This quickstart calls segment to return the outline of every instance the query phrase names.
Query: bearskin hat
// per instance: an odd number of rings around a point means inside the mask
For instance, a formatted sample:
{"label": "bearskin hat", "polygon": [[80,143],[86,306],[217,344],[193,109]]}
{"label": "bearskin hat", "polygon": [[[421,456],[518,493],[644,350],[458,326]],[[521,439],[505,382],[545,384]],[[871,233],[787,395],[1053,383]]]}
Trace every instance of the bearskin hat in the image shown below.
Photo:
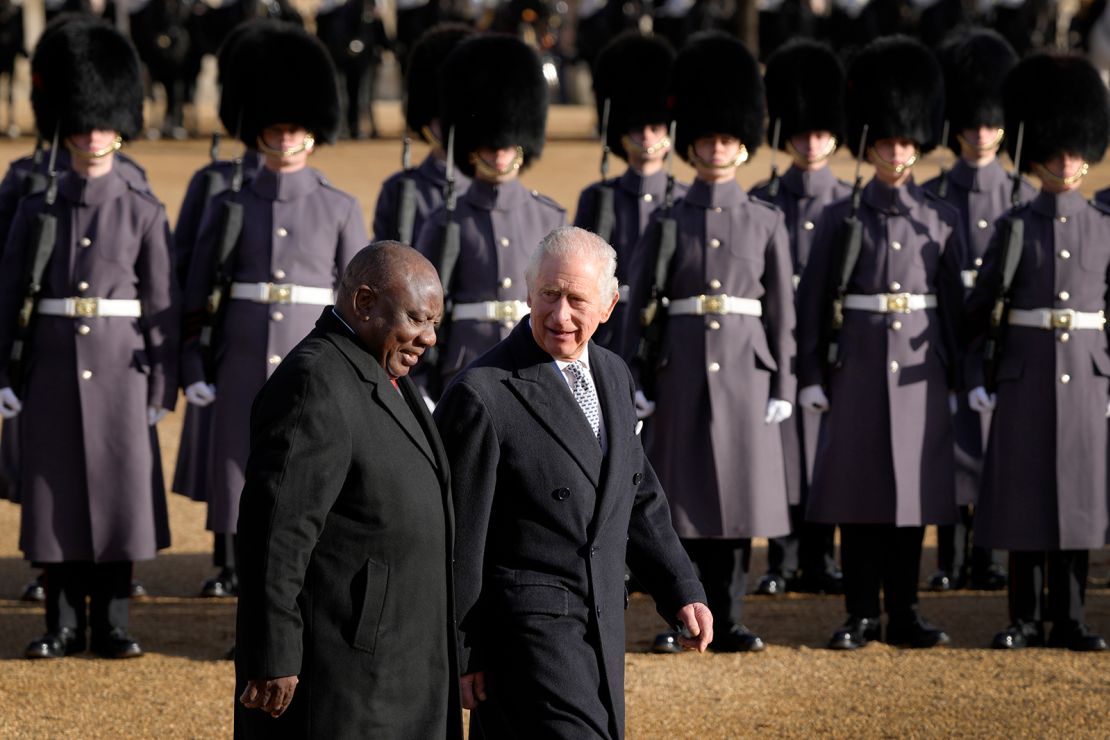
{"label": "bearskin hat", "polygon": [[1023,143],[1020,165],[1023,171],[1029,171],[1033,163],[1044,163],[1062,152],[1076,153],[1091,164],[1102,160],[1110,134],[1110,99],[1098,73],[1086,58],[1074,55],[1055,53],[1039,53],[1020,61],[1005,80],[1003,91],[1006,130],[1012,133],[1005,140],[1010,157],[1015,158],[1019,125],[1024,124]]}
{"label": "bearskin hat", "polygon": [[439,81],[442,64],[454,48],[462,41],[475,33],[471,26],[455,23],[448,23],[433,27],[419,38],[409,53],[407,68],[405,100],[405,118],[408,129],[424,139],[423,129],[440,115]]}
{"label": "bearskin hat", "polygon": [[848,113],[848,144],[852,153],[857,156],[863,125],[869,126],[868,145],[885,138],[904,138],[913,141],[921,155],[927,153],[938,145],[943,125],[944,88],[941,70],[933,53],[920,43],[905,36],[895,35],[876,39],[863,48],[851,62],[848,73],[846,93],[846,106]]}
{"label": "bearskin hat", "polygon": [[297,124],[313,134],[318,143],[335,143],[340,127],[340,106],[335,66],[323,43],[296,25],[288,23],[275,23],[259,29],[259,37],[250,43],[250,53],[254,59],[250,72],[241,79],[242,110],[239,137],[249,147],[256,147],[258,138],[266,127],[280,123]]}
{"label": "bearskin hat", "polygon": [[472,177],[475,169],[468,159],[471,153],[483,147],[500,148],[519,146],[524,150],[524,167],[543,153],[548,103],[547,86],[540,59],[533,49],[512,35],[491,34],[472,37],[460,43],[445,61],[441,78],[441,123],[445,131],[454,126],[454,157],[456,166],[465,174]]}
{"label": "bearskin hat", "polygon": [[713,134],[731,135],[739,139],[752,156],[763,141],[765,128],[765,105],[763,83],[758,64],[753,56],[739,40],[722,32],[710,31],[694,35],[676,57],[671,90],[674,117],[677,122],[677,152],[688,161],[688,150],[698,138]]}
{"label": "bearskin hat", "polygon": [[243,91],[255,77],[255,66],[259,60],[259,41],[269,29],[280,28],[282,22],[267,20],[250,20],[236,25],[221,44],[217,56],[218,81],[220,86],[220,96],[218,113],[220,121],[228,132],[234,135],[240,127],[240,118],[244,97]]}
{"label": "bearskin hat", "polygon": [[598,125],[601,126],[605,101],[610,100],[607,143],[612,152],[623,159],[626,155],[621,140],[630,130],[647,125],[670,124],[671,113],[667,106],[670,78],[675,56],[674,50],[664,38],[656,36],[646,36],[636,31],[630,31],[616,37],[601,50],[595,63],[593,82],[598,115]]}
{"label": "bearskin hat", "polygon": [[49,138],[57,131],[60,137],[100,130],[113,130],[126,140],[135,137],[143,127],[143,90],[138,56],[132,43],[107,23],[97,19],[60,16],[49,25],[39,40],[32,57],[32,106],[40,135]]}
{"label": "bearskin hat", "polygon": [[786,143],[791,137],[811,131],[828,131],[842,142],[845,129],[844,102],[845,72],[839,57],[826,44],[804,39],[785,44],[774,52],[768,60],[764,77],[770,126],[768,131],[769,143],[776,120],[780,122],[779,149],[785,149]]}
{"label": "bearskin hat", "polygon": [[1002,86],[1007,75],[1018,61],[1017,54],[1006,39],[993,30],[977,28],[952,33],[945,39],[937,51],[943,72],[946,95],[945,117],[949,120],[949,139],[945,144],[959,155],[960,149],[956,134],[966,129],[982,126],[1004,128],[1004,116],[1002,100]]}

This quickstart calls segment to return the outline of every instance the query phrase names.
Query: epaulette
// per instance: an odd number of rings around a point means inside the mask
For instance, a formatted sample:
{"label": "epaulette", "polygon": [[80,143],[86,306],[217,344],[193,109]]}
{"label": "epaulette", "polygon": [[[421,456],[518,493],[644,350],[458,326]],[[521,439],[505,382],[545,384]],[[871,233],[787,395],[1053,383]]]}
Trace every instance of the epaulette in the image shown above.
{"label": "epaulette", "polygon": [[129,191],[140,196],[149,202],[161,208],[164,208],[164,204],[148,189],[144,189],[133,183],[125,178],[123,178],[126,185]]}
{"label": "epaulette", "polygon": [[960,216],[959,210],[953,205],[938,194],[922,186],[920,189],[928,200],[940,211],[946,211],[947,215],[958,220]]}
{"label": "epaulette", "polygon": [[120,152],[115,156],[123,163],[133,168],[141,175],[144,180],[147,179],[147,173],[145,169],[132,158],[121,152]]}
{"label": "epaulette", "polygon": [[561,205],[551,198],[538,192],[537,190],[530,190],[529,192],[534,199],[564,214],[566,211]]}
{"label": "epaulette", "polygon": [[1092,207],[1106,215],[1110,215],[1110,204],[1098,200],[1092,199],[1088,201]]}
{"label": "epaulette", "polygon": [[765,200],[758,196],[750,195],[749,197],[749,201],[772,211],[781,215],[782,211],[779,206],[772,202]]}

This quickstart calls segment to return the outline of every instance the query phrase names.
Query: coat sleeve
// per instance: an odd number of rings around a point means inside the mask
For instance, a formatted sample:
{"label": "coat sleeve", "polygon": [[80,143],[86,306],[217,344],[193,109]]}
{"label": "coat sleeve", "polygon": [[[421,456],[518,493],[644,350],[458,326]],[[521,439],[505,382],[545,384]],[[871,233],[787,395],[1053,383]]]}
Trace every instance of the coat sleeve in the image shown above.
{"label": "coat sleeve", "polygon": [[345,222],[341,225],[336,254],[336,270],[335,283],[337,290],[347,266],[356,254],[370,243],[366,230],[361,208],[356,199],[350,198],[351,206]]}
{"label": "coat sleeve", "polygon": [[151,371],[148,389],[148,405],[171,410],[176,405],[178,356],[180,328],[180,297],[174,270],[170,233],[164,208],[159,204],[154,217],[143,235],[136,271],[139,281],[139,294],[142,307],[144,338]]}
{"label": "coat sleeve", "polygon": [[336,390],[313,372],[317,363],[304,362],[271,379],[258,396],[251,412],[251,443],[239,513],[237,543],[240,589],[237,618],[236,652],[247,677],[253,679],[298,675],[302,669],[302,640],[304,620],[298,601],[311,555],[333,505],[343,489],[352,458],[352,442],[342,414],[336,413]]}
{"label": "coat sleeve", "polygon": [[597,199],[596,188],[591,186],[581,192],[575,212],[573,225],[591,231],[596,227],[596,215]]}
{"label": "coat sleeve", "polygon": [[421,226],[419,234],[414,237],[414,247],[438,269],[441,261],[443,224],[445,217],[445,209],[441,206],[430,213]]}
{"label": "coat sleeve", "polygon": [[943,250],[937,275],[938,313],[941,322],[942,336],[948,358],[948,383],[951,390],[961,390],[964,385],[964,357],[959,336],[964,303],[964,292],[961,276],[961,266],[968,263],[966,247],[960,228],[953,228]]}
{"label": "coat sleeve", "polygon": [[31,223],[39,209],[32,210],[28,205],[30,201],[25,200],[18,209],[12,222],[0,260],[0,388],[10,387],[12,383],[9,369],[10,353],[15,340],[18,320],[18,314],[24,295],[23,277],[26,267],[26,245]]}
{"label": "coat sleeve", "polygon": [[178,218],[174,228],[174,262],[180,283],[183,287],[188,278],[190,261],[193,253],[205,208],[207,204],[205,198],[209,176],[216,174],[214,170],[206,168],[195,173],[189,183],[179,211]]}
{"label": "coat sleeve", "polygon": [[762,278],[765,294],[763,298],[764,318],[767,333],[768,343],[778,365],[778,371],[773,375],[770,391],[771,397],[793,402],[796,396],[795,361],[796,348],[795,339],[795,300],[793,284],[793,266],[789,243],[789,238],[781,211],[776,213],[775,226],[765,251],[765,266]]}
{"label": "coat sleeve", "polygon": [[435,418],[451,468],[455,521],[455,566],[454,571],[460,671],[465,674],[483,670],[487,622],[482,596],[486,542],[496,490],[500,447],[495,425],[480,395],[463,380],[450,386],[436,407]]}
{"label": "coat sleeve", "polygon": [[376,202],[372,225],[374,241],[389,240],[397,239],[398,234],[398,226],[396,222],[397,197],[398,181],[393,178],[389,178],[383,184]]}
{"label": "coat sleeve", "polygon": [[24,186],[29,173],[25,170],[14,166],[9,168],[0,183],[0,249],[2,249],[12,225],[21,199],[24,193]]}
{"label": "coat sleeve", "polygon": [[990,325],[990,314],[1002,283],[1002,240],[1008,230],[1001,227],[1001,221],[995,229],[987,249],[973,289],[965,302],[961,325],[961,349],[963,357],[964,387],[971,389],[984,385],[985,379],[982,356],[983,345]]}
{"label": "coat sleeve", "polygon": [[181,343],[180,384],[185,387],[205,379],[204,370],[199,341],[201,328],[204,322],[208,293],[210,289],[223,219],[223,203],[229,196],[228,192],[212,200],[211,206],[205,209],[189,266],[189,273],[184,287],[182,304],[183,328]]}
{"label": "coat sleeve", "polygon": [[818,220],[808,261],[802,275],[797,294],[797,385],[802,388],[822,383],[825,359],[822,355],[822,338],[830,318],[829,313],[831,309],[828,298],[832,288],[832,281],[836,279],[834,260],[843,247],[837,242],[841,237],[841,222],[839,214],[826,209]]}

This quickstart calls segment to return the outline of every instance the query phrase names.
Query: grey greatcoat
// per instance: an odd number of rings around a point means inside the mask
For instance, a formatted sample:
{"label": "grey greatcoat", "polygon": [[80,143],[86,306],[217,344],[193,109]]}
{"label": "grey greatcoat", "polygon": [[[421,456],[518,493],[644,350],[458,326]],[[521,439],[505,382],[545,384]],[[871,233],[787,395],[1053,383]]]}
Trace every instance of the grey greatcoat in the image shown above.
{"label": "grey greatcoat", "polygon": [[[335,289],[349,260],[368,242],[361,211],[355,199],[331,186],[319,171],[309,168],[281,175],[263,167],[237,197],[244,207],[244,224],[233,274],[234,282],[253,283],[271,282]],[[218,396],[212,407],[212,426],[208,449],[208,530],[219,533],[234,533],[248,450],[249,411],[254,396],[285,355],[313,328],[320,306],[297,304],[267,304],[246,300],[230,300],[216,356],[215,384]],[[214,201],[201,228],[190,269],[185,308],[190,315],[204,311],[219,238],[221,201],[232,196],[229,191]],[[182,365],[183,387],[205,379],[198,337],[187,337]]]}
{"label": "grey greatcoat", "polygon": [[828,206],[818,222],[810,256],[798,291],[798,383],[801,388],[824,383],[831,407],[823,419],[806,518],[820,523],[913,526],[956,523],[952,424],[948,393],[954,389],[959,362],[956,327],[962,307],[960,272],[964,249],[957,211],[913,183],[894,189],[874,178],[863,190],[859,217],[863,225],[862,251],[848,284],[847,294],[911,293],[937,296],[938,307],[904,314],[845,310],[838,355],[827,379],[824,375],[825,350],[820,337],[830,319],[831,301],[839,275],[843,243],[842,224],[851,207],[848,199]]}
{"label": "grey greatcoat", "polygon": [[[595,342],[617,353],[628,362],[636,350],[637,333],[628,331],[629,269],[636,249],[653,213],[664,205],[667,177],[663,171],[645,177],[629,166],[622,175],[616,178],[591,184],[580,194],[573,225],[593,231],[597,225],[599,192],[604,185],[614,189],[613,207],[614,222],[610,242],[617,254],[617,268],[616,275],[621,286],[621,297],[608,322],[599,326],[594,338]],[[687,186],[676,181],[672,197],[677,200],[685,194]]]}
{"label": "grey greatcoat", "polygon": [[[38,562],[87,561],[103,562],[148,559],[170,542],[164,490],[157,462],[157,439],[147,420],[148,405],[172,410],[176,397],[176,356],[179,319],[165,211],[154,197],[133,187],[117,169],[89,181],[69,171],[59,177],[57,202],[49,210],[57,216],[57,243],[43,278],[42,298],[91,297],[140,300],[143,318],[37,316],[32,332],[28,380],[22,391],[23,411],[19,417],[20,483],[22,498],[21,547],[27,559]],[[0,269],[0,387],[10,385],[8,361],[21,299],[26,246],[37,215],[46,208],[43,195],[25,197],[13,221]]]}
{"label": "grey greatcoat", "polygon": [[[769,398],[793,400],[796,386],[790,364],[795,353],[794,330],[795,318],[790,250],[782,213],[775,207],[749,197],[735,181],[713,186],[698,180],[674,209],[679,241],[669,274],[667,294],[672,300],[705,294],[761,300],[763,315],[669,316],[656,375],[656,407],[647,451],[670,502],[676,529],[682,538],[734,538],[782,536],[789,532],[788,505],[780,430],[763,422]],[[655,276],[655,246],[639,248],[632,272],[634,304],[637,314]]]}
{"label": "grey greatcoat", "polygon": [[[997,159],[982,168],[973,167],[961,158],[943,177],[939,176],[925,183],[923,188],[941,197],[958,211],[966,248],[964,263],[961,267],[963,283],[967,293],[973,287],[975,277],[994,231],[996,221],[1010,210],[1013,179]],[[974,505],[979,492],[983,450],[983,420],[980,414],[969,408],[966,393],[959,393],[958,409],[954,422],[957,503],[961,506]],[[1037,191],[1023,180],[1020,193],[1022,203],[1030,200]],[[941,182],[945,182],[945,194],[940,196]]]}
{"label": "grey greatcoat", "polygon": [[[175,266],[182,287],[187,283],[190,263],[204,215],[212,199],[229,188],[235,165],[234,161],[224,160],[210,163],[196,172],[190,181],[180,209],[174,233]],[[208,439],[212,408],[186,404],[177,459],[171,490],[197,501],[206,501]],[[253,177],[262,166],[262,158],[256,150],[247,150],[241,157],[244,183]]]}
{"label": "grey greatcoat", "polygon": [[[382,183],[375,209],[372,232],[374,241],[399,239],[398,209],[400,201],[402,184],[405,177],[412,177],[414,182],[415,206],[412,234],[413,242],[417,239],[425,222],[431,213],[443,205],[446,191],[446,162],[430,154],[410,173],[402,171],[393,174]],[[471,180],[456,169],[454,174],[456,182],[456,195],[461,196],[469,186]]]}
{"label": "grey greatcoat", "polygon": [[[997,398],[984,465],[983,482],[976,518],[976,541],[984,546],[1010,550],[1071,550],[1099,548],[1108,542],[1108,435],[1106,414],[1110,369],[1106,332],[1095,330],[1047,330],[1009,325],[995,371]],[[1025,228],[1024,250],[1011,287],[1011,307],[1022,309],[1053,308],[1089,312],[1106,311],[1110,271],[1110,207],[1086,202],[1077,191],[1057,196],[1043,192],[1016,212]],[[979,280],[967,304],[967,327],[973,338],[968,364],[968,388],[984,384],[979,346],[987,330],[989,313],[1000,284],[1001,243],[996,237],[987,252]]]}
{"label": "grey greatcoat", "polygon": [[[529,191],[515,179],[501,185],[494,185],[478,180],[473,181],[465,194],[458,202],[454,217],[460,228],[460,254],[448,290],[455,305],[490,301],[527,300],[525,273],[531,254],[550,231],[565,224],[565,211],[553,201],[535,191]],[[440,347],[439,387],[445,388],[453,376],[473,360],[499,342],[513,328],[514,322],[464,320],[451,322],[445,345]],[[441,206],[427,219],[414,246],[439,269],[442,250],[442,225],[445,211]]]}
{"label": "grey greatcoat", "polygon": [[[826,206],[851,194],[851,186],[836,177],[827,166],[813,172],[806,172],[792,165],[780,178],[778,192],[772,196],[766,183],[752,189],[752,196],[771,203],[783,212],[790,243],[791,255],[793,262],[793,281],[796,288],[807,262],[817,221]],[[793,417],[780,425],[789,501],[792,506],[801,504],[802,492],[812,475],[820,424],[820,415],[795,405]]]}
{"label": "grey greatcoat", "polygon": [[485,670],[488,698],[472,716],[470,738],[589,737],[620,739],[624,731],[625,613],[627,598],[624,582],[626,560],[656,601],[659,614],[670,623],[683,605],[704,601],[704,592],[672,528],[666,497],[641,447],[632,401],[634,389],[627,366],[614,354],[592,343],[587,351],[605,430],[604,453],[551,356],[536,343],[527,322],[521,322],[508,337],[461,374],[445,393],[434,414],[451,464],[456,527],[455,582],[462,674]]}

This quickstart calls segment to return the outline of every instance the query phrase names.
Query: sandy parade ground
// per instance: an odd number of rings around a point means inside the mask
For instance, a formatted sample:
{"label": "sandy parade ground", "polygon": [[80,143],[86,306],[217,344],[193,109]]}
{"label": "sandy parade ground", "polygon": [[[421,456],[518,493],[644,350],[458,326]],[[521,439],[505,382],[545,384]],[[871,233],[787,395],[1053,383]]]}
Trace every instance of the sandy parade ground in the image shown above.
{"label": "sandy parade ground", "polygon": [[[727,738],[757,736],[914,737],[967,736],[1012,737],[1110,737],[1110,654],[1093,655],[1041,648],[1006,654],[985,649],[994,633],[1007,623],[1005,594],[962,591],[948,594],[922,594],[922,614],[952,634],[951,648],[916,652],[875,644],[851,654],[829,652],[822,645],[845,616],[839,596],[749,597],[745,622],[770,645],[763,654],[658,656],[647,652],[653,635],[663,626],[648,597],[635,596],[628,614],[627,717],[629,738]],[[233,667],[223,656],[234,639],[234,602],[195,598],[201,582],[212,573],[203,506],[172,494],[168,497],[174,545],[153,561],[138,564],[136,573],[152,595],[132,605],[132,628],[148,654],[139,660],[112,662],[83,655],[59,661],[31,662],[21,658],[25,644],[43,631],[42,609],[15,600],[32,573],[18,550],[19,509],[0,501],[0,737],[213,737],[231,734]],[[591,139],[594,113],[586,108],[553,109],[549,143],[542,160],[524,175],[525,184],[551,196],[573,212],[579,190],[597,177],[599,149]],[[317,151],[311,163],[362,203],[368,224],[380,182],[400,165],[400,119],[396,104],[382,104],[377,111],[385,140],[342,143]],[[155,193],[165,202],[173,224],[190,174],[207,160],[207,140],[136,142],[125,150],[146,168]],[[1087,621],[1105,635],[1110,635],[1110,551],[1092,553]],[[166,474],[172,474],[184,400],[159,426]],[[740,173],[747,187],[766,176],[771,162],[765,147]],[[6,162],[30,152],[31,139],[0,140],[0,161]],[[952,160],[951,152],[931,154],[919,167],[919,182]],[[1110,183],[1110,164],[1094,168],[1083,189],[1088,195]],[[764,571],[766,543],[758,540],[752,566],[752,583]],[[934,536],[928,532],[922,578],[935,568]],[[840,153],[833,164],[842,177],[851,178],[852,162]],[[232,156],[240,145],[225,141],[223,155]],[[691,170],[681,164],[675,173],[688,180]]]}

